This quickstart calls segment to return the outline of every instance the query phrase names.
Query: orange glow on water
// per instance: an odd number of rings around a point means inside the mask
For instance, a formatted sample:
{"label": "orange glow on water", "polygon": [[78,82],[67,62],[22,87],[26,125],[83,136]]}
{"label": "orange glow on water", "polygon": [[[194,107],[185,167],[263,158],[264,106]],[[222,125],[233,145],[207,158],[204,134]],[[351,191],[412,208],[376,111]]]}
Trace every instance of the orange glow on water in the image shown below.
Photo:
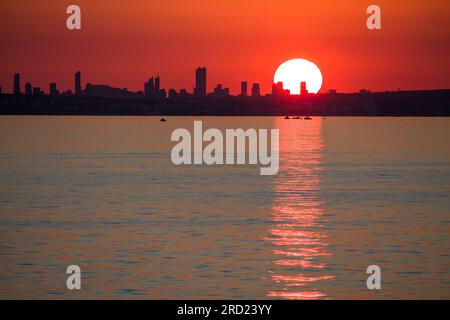
{"label": "orange glow on water", "polygon": [[[288,299],[316,299],[323,298],[328,295],[319,289],[321,282],[334,280],[334,275],[329,274],[325,260],[332,255],[328,250],[329,244],[328,237],[323,228],[325,222],[318,195],[320,179],[320,160],[322,145],[321,134],[322,120],[317,118],[310,122],[286,120],[279,118],[275,124],[280,130],[280,171],[276,178],[274,189],[276,194],[272,208],[273,214],[272,218],[273,226],[267,231],[268,235],[264,240],[270,243],[275,247],[273,253],[277,258],[273,263],[271,280],[281,286],[279,291],[272,291],[268,293],[269,297]],[[298,290],[301,286],[302,290]]]}
{"label": "orange glow on water", "polygon": [[271,292],[267,295],[270,297],[273,297],[286,299],[295,300],[313,300],[325,297],[327,296],[323,293],[316,291],[312,291],[310,292]]}

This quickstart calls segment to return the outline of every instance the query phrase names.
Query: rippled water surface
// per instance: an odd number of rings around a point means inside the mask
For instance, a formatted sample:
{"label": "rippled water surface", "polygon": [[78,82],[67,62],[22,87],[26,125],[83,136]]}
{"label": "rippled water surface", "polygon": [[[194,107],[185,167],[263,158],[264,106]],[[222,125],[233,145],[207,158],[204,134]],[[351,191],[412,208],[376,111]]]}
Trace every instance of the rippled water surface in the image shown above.
{"label": "rippled water surface", "polygon": [[[154,117],[8,117],[0,117],[0,298],[112,298],[179,299],[250,298],[285,299],[450,298],[450,195],[450,118],[314,118],[310,120],[286,120],[274,117],[169,117],[165,123]],[[176,128],[193,128],[193,120],[203,120],[203,128],[280,128],[280,172],[274,176],[260,176],[258,166],[174,166],[170,159],[170,134]],[[72,264],[79,265],[82,271],[82,290],[69,292],[66,287],[66,267]],[[374,264],[380,266],[382,273],[382,290],[370,292],[366,286],[366,267]]]}

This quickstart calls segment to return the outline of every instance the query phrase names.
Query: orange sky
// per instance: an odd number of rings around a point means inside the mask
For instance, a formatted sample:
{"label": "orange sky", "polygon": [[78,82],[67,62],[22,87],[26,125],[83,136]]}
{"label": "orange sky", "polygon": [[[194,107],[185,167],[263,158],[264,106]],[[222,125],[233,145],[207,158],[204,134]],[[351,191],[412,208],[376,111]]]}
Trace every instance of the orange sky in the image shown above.
{"label": "orange sky", "polygon": [[[0,27],[2,45],[0,52],[0,81],[3,91],[11,91],[13,72],[22,72],[22,85],[27,81],[48,91],[48,82],[56,81],[60,90],[73,89],[73,72],[79,69],[83,72],[83,86],[88,82],[142,90],[143,82],[154,74],[160,74],[162,87],[193,89],[195,67],[205,65],[208,70],[208,91],[218,82],[231,88],[232,93],[237,93],[241,80],[261,83],[263,93],[269,91],[275,70],[280,63],[291,58],[305,58],[317,64],[323,73],[324,81],[322,92],[334,87],[339,91],[355,91],[365,87],[374,91],[386,90],[450,88],[450,1],[422,0],[371,1],[353,0],[316,0],[312,1],[290,0],[163,0],[159,1],[141,0],[118,1],[114,0],[76,0],[72,1],[50,0],[31,1],[27,0],[2,0],[0,4]],[[378,4],[382,10],[382,31],[371,31],[366,28],[366,9],[369,4]],[[78,4],[82,11],[82,31],[69,31],[66,27],[66,9],[69,4]]]}

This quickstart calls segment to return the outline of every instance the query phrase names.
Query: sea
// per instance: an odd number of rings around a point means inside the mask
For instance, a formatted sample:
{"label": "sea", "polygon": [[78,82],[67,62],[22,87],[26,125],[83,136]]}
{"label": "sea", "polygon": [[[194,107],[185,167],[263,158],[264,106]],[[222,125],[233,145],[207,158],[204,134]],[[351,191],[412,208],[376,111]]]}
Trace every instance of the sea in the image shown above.
{"label": "sea", "polygon": [[[274,117],[165,117],[165,123],[155,116],[0,116],[0,299],[420,299],[450,299],[450,118],[429,117],[314,117],[310,120]],[[202,120],[203,128],[279,129],[279,173],[263,177],[259,165],[175,165],[171,160],[171,133],[178,128],[193,130],[194,120]],[[69,290],[67,268],[72,265],[79,266],[81,289]],[[379,267],[380,289],[368,289],[369,266]]]}

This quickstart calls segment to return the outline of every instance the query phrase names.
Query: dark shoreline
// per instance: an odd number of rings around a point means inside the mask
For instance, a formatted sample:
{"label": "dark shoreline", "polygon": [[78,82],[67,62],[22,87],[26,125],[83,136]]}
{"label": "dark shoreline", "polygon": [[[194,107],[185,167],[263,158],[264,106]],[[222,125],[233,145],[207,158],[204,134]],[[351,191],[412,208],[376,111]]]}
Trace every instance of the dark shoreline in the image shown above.
{"label": "dark shoreline", "polygon": [[51,115],[110,116],[287,116],[404,116],[450,116],[450,90],[428,90],[426,91],[416,91],[341,93],[320,94],[307,96],[281,96],[239,97],[231,96],[219,98],[209,97],[202,99],[197,99],[193,97],[160,99],[137,98],[129,99],[120,97],[84,96],[56,96],[44,95],[32,96],[4,94],[0,94],[0,115]]}
{"label": "dark shoreline", "polygon": [[31,116],[36,117],[50,117],[48,116],[57,117],[65,116],[72,117],[162,117],[160,118],[167,117],[283,117],[288,116],[291,118],[285,120],[305,120],[303,119],[296,119],[292,117],[304,117],[308,116],[318,118],[336,118],[340,117],[357,118],[367,117],[376,118],[435,118],[450,117],[450,115],[303,115],[299,114],[267,115],[230,115],[223,114],[217,115],[193,114],[186,115],[168,114],[80,114],[12,114],[8,114],[0,113],[0,116],[23,117]]}

